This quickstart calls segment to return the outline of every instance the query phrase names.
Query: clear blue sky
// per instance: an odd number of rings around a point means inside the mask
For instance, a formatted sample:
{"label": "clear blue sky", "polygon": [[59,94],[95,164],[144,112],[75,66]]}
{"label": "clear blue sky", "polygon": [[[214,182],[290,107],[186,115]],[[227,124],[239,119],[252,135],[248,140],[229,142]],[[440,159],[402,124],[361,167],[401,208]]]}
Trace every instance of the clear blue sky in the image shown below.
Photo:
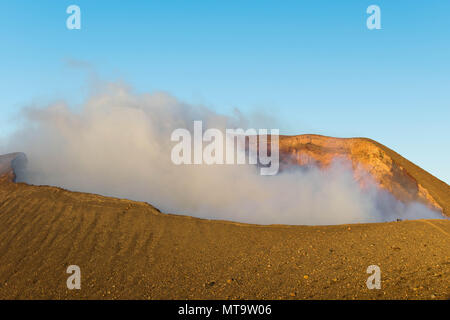
{"label": "clear blue sky", "polygon": [[[204,103],[220,112],[227,112],[236,107],[245,110],[263,109],[276,113],[285,125],[281,132],[288,134],[315,133],[341,137],[363,136],[372,138],[390,147],[446,182],[450,183],[450,18],[450,1],[285,1],[233,1],[229,0],[211,1],[110,1],[51,1],[0,0],[0,137],[15,129],[10,119],[23,105],[33,102],[44,103],[61,97],[78,104],[87,93],[84,73],[67,66],[67,61],[74,60],[88,62],[104,80],[122,79],[134,86],[137,91],[165,90],[188,102]],[[66,25],[66,7],[75,3],[81,7],[81,30],[67,30]],[[367,30],[366,25],[366,7],[375,3],[381,7],[381,30]]]}

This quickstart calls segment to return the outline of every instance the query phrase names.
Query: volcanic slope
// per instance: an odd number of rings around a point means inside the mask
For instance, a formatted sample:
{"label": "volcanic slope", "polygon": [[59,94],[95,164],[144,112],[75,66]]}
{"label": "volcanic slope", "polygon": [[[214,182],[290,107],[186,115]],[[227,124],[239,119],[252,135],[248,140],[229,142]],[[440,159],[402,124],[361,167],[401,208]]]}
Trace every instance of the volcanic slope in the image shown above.
{"label": "volcanic slope", "polygon": [[[424,220],[383,223],[327,226],[261,226],[200,219],[162,213],[150,205],[145,203],[67,191],[56,187],[36,186],[13,182],[14,172],[7,166],[17,155],[0,158],[3,175],[0,179],[0,299],[7,299],[356,299],[448,299],[450,292],[450,220]],[[78,265],[81,269],[81,290],[69,290],[66,285],[68,265]],[[382,288],[370,290],[366,287],[367,269],[371,265],[378,265],[381,269]]]}

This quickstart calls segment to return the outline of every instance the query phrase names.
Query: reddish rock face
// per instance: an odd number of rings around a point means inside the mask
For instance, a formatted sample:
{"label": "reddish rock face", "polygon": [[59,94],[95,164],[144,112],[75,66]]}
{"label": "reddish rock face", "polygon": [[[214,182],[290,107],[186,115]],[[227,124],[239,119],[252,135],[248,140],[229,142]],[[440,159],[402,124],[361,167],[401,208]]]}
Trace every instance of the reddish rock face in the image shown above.
{"label": "reddish rock face", "polygon": [[[389,191],[398,199],[404,202],[420,201],[433,209],[444,212],[443,204],[438,202],[435,196],[431,195],[427,187],[421,184],[414,170],[421,169],[404,159],[399,162],[398,154],[376,142],[365,138],[337,138],[314,135],[301,135],[299,136],[280,136],[280,156],[281,168],[292,165],[307,165],[314,164],[322,168],[326,168],[335,160],[340,159],[347,160],[352,166],[355,178],[363,188],[366,181],[365,176],[368,172],[379,187]],[[449,186],[439,180],[447,187],[447,195]]]}

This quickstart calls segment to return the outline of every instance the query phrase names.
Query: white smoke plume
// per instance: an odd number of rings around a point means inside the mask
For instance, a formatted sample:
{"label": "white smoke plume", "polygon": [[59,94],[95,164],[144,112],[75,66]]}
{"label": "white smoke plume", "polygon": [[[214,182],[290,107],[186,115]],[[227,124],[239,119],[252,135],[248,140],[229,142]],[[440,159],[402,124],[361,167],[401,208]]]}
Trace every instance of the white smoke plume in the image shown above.
{"label": "white smoke plume", "polygon": [[245,128],[254,123],[238,112],[232,117],[223,116],[205,107],[186,104],[165,93],[135,94],[124,85],[110,84],[107,88],[93,95],[77,110],[72,110],[67,104],[60,102],[41,108],[26,108],[23,113],[23,126],[7,142],[8,151],[24,151],[28,158],[28,167],[22,180],[30,184],[59,186],[70,190],[88,192],[149,202],[164,212],[184,214],[199,217],[262,224],[289,224],[322,225],[368,222],[392,221],[396,219],[437,218],[442,217],[419,203],[405,205],[374,186],[362,190],[354,179],[352,171],[337,162],[325,171],[315,168],[289,170],[274,176],[261,176],[254,165],[174,165],[170,158],[172,146],[176,143],[170,141],[171,132],[177,128],[191,129],[194,120],[202,120],[204,128]]}

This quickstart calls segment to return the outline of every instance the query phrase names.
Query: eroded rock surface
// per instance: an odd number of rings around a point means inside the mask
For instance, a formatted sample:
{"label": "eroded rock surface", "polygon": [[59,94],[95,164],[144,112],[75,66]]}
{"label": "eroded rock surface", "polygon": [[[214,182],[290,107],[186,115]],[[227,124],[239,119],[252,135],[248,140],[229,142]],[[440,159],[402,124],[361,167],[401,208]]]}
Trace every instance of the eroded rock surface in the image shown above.
{"label": "eroded rock surface", "polygon": [[26,163],[26,157],[24,153],[11,153],[4,155],[0,155],[0,182],[6,181],[11,182],[15,182],[17,175],[21,173],[25,167]]}

